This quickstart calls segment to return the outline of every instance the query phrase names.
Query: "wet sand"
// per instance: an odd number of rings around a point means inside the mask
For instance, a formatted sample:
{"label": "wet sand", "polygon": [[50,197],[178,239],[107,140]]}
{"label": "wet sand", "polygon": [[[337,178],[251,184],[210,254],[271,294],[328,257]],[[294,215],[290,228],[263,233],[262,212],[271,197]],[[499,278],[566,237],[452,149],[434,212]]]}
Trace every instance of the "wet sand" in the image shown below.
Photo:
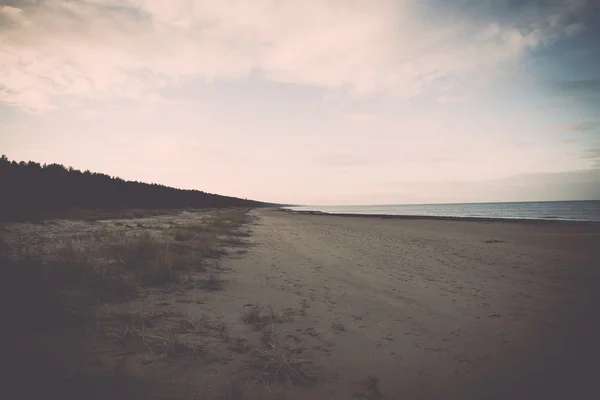
{"label": "wet sand", "polygon": [[388,399],[517,398],[594,398],[600,393],[594,379],[599,352],[597,307],[600,270],[600,224],[459,221],[428,219],[390,219],[301,214],[260,209],[258,225],[254,229],[253,246],[245,258],[231,261],[232,273],[228,292],[238,298],[305,310],[305,315],[281,327],[284,336],[316,350],[310,352],[312,363],[323,371],[318,383],[290,394],[287,398],[376,398],[377,394],[368,394],[362,383],[369,375],[378,377],[381,394]]}

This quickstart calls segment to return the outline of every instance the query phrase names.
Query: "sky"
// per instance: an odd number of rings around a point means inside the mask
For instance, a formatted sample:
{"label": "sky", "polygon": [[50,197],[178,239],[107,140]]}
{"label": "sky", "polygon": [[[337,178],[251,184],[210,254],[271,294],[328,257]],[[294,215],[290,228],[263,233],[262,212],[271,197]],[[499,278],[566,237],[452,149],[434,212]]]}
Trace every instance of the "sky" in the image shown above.
{"label": "sky", "polygon": [[600,2],[589,0],[168,0],[0,0],[0,151],[10,159],[62,164],[129,179],[279,203],[334,205],[600,199]]}

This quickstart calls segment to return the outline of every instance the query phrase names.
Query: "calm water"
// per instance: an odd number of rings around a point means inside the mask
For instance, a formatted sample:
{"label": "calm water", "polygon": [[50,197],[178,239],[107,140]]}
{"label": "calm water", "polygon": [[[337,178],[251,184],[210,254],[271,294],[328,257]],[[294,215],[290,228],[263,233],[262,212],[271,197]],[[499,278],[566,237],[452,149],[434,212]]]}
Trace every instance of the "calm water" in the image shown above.
{"label": "calm water", "polygon": [[563,201],[559,202],[531,202],[443,204],[417,205],[391,205],[369,206],[315,206],[287,207],[290,209],[300,211],[318,211],[328,213],[397,215],[420,216],[476,217],[483,218],[535,219],[552,220],[600,221],[600,201]]}

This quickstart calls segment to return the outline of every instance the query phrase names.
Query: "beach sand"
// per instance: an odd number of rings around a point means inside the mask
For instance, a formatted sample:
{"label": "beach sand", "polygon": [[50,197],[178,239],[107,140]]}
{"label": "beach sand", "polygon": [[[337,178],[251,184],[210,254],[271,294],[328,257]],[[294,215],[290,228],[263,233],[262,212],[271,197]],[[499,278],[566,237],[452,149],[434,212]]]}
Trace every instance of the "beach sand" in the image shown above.
{"label": "beach sand", "polygon": [[377,377],[381,395],[388,399],[600,398],[597,375],[599,328],[600,224],[455,221],[428,219],[387,219],[300,214],[260,209],[258,225],[254,229],[253,246],[245,258],[231,261],[232,273],[228,291],[239,302],[258,302],[282,309],[302,309],[304,315],[295,315],[294,321],[280,326],[279,336],[311,349],[309,359],[318,371],[318,383],[288,394],[288,398],[380,398],[378,392],[365,383],[369,376]]}
{"label": "beach sand", "polygon": [[[597,307],[600,303],[600,224],[522,221],[480,221],[316,215],[292,213],[273,209],[255,209],[237,236],[221,231],[222,257],[208,258],[184,274],[184,280],[159,287],[140,287],[136,297],[126,301],[98,304],[78,324],[61,331],[35,331],[7,342],[16,354],[5,358],[16,377],[7,377],[20,395],[9,398],[41,398],[27,393],[66,393],[61,398],[285,400],[478,399],[600,399],[598,373],[600,326]],[[209,224],[212,214],[195,211],[140,218],[99,221],[58,220],[36,225],[30,223],[7,225],[3,232],[18,243],[29,237],[52,249],[74,236],[94,257],[111,255],[108,246],[150,230],[174,247],[193,244],[222,225]],[[194,239],[178,242],[174,234],[195,225]],[[80,387],[70,398],[68,393],[76,382]],[[91,385],[81,381],[81,376],[90,376]]]}

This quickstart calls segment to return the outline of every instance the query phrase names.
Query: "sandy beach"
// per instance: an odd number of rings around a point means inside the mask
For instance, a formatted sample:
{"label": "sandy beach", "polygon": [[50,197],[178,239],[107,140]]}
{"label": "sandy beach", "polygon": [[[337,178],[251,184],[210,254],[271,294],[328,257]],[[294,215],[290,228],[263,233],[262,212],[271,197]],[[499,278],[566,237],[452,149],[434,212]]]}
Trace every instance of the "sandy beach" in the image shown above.
{"label": "sandy beach", "polygon": [[[229,290],[233,295],[284,308],[302,306],[307,314],[281,329],[305,346],[319,348],[311,353],[311,361],[332,376],[307,391],[317,398],[343,399],[370,395],[361,392],[360,383],[367,375],[378,377],[381,394],[389,399],[508,398],[587,398],[594,387],[594,364],[598,358],[597,286],[600,274],[600,224],[452,221],[428,219],[387,219],[297,214],[273,211],[257,211],[261,221],[254,230],[253,247],[246,259],[233,261],[234,282]],[[298,393],[298,398],[309,398],[309,393]]]}
{"label": "sandy beach", "polygon": [[[13,339],[14,360],[7,359],[15,376],[9,379],[19,398],[26,399],[52,392],[67,398],[164,399],[345,399],[534,399],[597,398],[600,392],[596,383],[600,328],[596,308],[600,299],[600,224],[351,217],[292,213],[273,209],[252,210],[241,226],[228,221],[241,214],[190,212],[99,221],[55,220],[36,225],[25,223],[6,225],[3,235],[13,243],[28,242],[49,260],[46,249],[54,249],[63,264],[91,254],[100,271],[129,268],[120,254],[153,235],[158,250],[180,252],[171,256],[189,260],[190,266],[181,265],[177,276],[164,285],[141,280],[135,295],[119,301],[95,301],[84,308],[69,304],[67,325],[60,329],[28,331]],[[31,300],[30,309],[8,319],[19,328],[41,305]],[[22,292],[13,296],[12,302],[29,301]],[[135,273],[145,273],[146,265],[135,264]]]}
{"label": "sandy beach", "polygon": [[421,1],[403,0],[167,0],[0,0],[0,400],[600,400],[600,68],[600,0]]}

